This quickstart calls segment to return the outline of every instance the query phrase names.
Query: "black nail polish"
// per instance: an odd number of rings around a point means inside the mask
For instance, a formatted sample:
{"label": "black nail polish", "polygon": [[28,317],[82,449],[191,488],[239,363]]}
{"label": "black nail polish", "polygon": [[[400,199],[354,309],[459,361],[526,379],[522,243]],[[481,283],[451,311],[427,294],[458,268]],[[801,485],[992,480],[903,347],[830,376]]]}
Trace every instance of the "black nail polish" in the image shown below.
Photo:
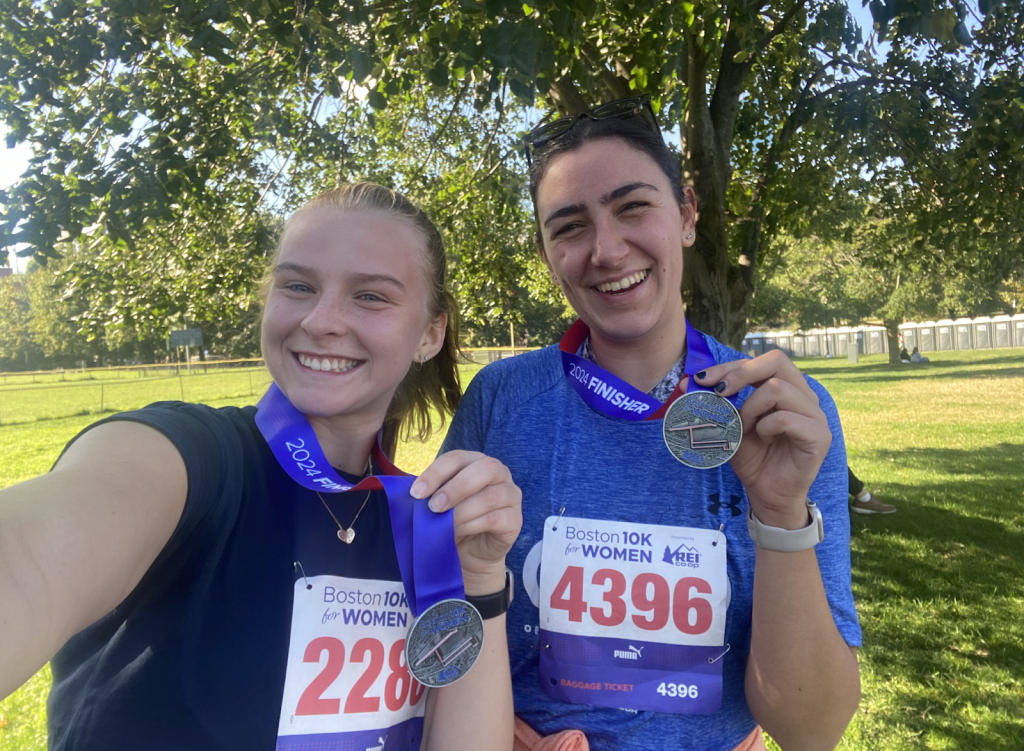
{"label": "black nail polish", "polygon": [[697,373],[696,373],[695,377],[702,380],[706,378],[707,372],[706,374],[706,370],[703,370]]}
{"label": "black nail polish", "polygon": [[716,393],[720,393],[725,390],[727,386],[726,382],[722,381],[717,384],[714,388]]}

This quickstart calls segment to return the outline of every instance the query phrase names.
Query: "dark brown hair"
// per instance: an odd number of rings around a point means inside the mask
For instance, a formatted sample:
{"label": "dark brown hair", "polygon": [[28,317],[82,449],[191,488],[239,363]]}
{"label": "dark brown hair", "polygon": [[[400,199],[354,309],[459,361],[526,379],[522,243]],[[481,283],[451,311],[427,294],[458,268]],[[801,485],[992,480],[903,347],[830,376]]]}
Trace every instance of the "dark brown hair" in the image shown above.
{"label": "dark brown hair", "polygon": [[667,178],[677,202],[683,204],[691,201],[682,190],[678,161],[669,150],[662,135],[640,116],[618,117],[596,120],[585,117],[579,119],[569,130],[549,141],[542,147],[533,152],[529,173],[529,189],[538,225],[537,237],[538,243],[542,242],[539,219],[536,215],[536,205],[539,186],[550,164],[561,154],[577,150],[591,141],[602,139],[618,139],[651,158]]}
{"label": "dark brown hair", "polygon": [[[424,252],[429,281],[430,296],[427,302],[427,311],[432,320],[443,314],[447,314],[447,324],[442,348],[436,356],[422,364],[416,362],[399,385],[390,403],[384,424],[382,447],[389,457],[393,457],[399,437],[407,438],[414,433],[420,441],[428,439],[433,431],[433,412],[437,414],[443,427],[447,415],[454,414],[462,395],[458,366],[460,355],[458,344],[458,307],[446,284],[446,255],[442,237],[438,229],[424,212],[401,193],[369,182],[360,182],[341,186],[317,195],[302,206],[291,218],[308,211],[323,209],[378,212],[408,223],[420,232],[424,239]],[[280,252],[280,245],[275,253],[261,292],[261,300],[265,302],[272,272]]]}

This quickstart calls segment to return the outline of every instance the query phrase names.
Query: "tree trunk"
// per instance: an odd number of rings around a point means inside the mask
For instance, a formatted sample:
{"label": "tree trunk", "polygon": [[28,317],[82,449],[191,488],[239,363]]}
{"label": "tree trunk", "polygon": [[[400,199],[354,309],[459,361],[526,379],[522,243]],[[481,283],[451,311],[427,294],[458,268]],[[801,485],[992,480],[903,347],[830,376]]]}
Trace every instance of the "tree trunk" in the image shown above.
{"label": "tree trunk", "polygon": [[729,249],[728,187],[732,177],[731,152],[739,101],[751,63],[737,64],[732,62],[734,54],[739,51],[739,40],[730,32],[726,45],[727,55],[720,64],[713,96],[709,98],[709,58],[700,38],[688,37],[684,70],[688,87],[688,99],[685,121],[680,127],[683,180],[692,182],[697,198],[698,217],[695,244],[684,253],[683,296],[687,304],[689,321],[699,330],[736,349],[740,348],[747,329],[749,308],[753,293],[753,275],[756,252],[746,252],[740,262],[746,262],[750,268],[742,268],[731,263]]}
{"label": "tree trunk", "polygon": [[695,328],[738,350],[748,329],[748,316],[752,293],[744,282],[737,267],[729,265],[725,269],[709,270],[704,255],[695,246],[705,242],[698,233],[697,242],[684,253],[683,297],[687,305],[687,316]]}
{"label": "tree trunk", "polygon": [[883,320],[883,324],[886,330],[889,350],[889,365],[900,365],[899,327],[903,320]]}

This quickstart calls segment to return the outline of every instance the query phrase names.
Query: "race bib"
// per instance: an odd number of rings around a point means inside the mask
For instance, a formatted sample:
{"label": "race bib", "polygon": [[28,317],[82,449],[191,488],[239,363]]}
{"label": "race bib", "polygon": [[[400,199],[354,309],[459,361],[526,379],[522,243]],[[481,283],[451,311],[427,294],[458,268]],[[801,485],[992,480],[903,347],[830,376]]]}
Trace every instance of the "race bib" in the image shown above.
{"label": "race bib", "polygon": [[717,712],[722,700],[722,657],[725,652],[725,623],[730,594],[726,568],[726,538],[719,531],[551,516],[545,521],[540,576],[540,677],[543,691],[552,698],[573,703],[684,714]]}
{"label": "race bib", "polygon": [[412,619],[402,582],[354,579],[331,576],[318,576],[296,581],[284,693],[276,749],[282,751],[392,751],[418,749],[422,738],[425,688],[410,675],[405,659],[405,636]]}

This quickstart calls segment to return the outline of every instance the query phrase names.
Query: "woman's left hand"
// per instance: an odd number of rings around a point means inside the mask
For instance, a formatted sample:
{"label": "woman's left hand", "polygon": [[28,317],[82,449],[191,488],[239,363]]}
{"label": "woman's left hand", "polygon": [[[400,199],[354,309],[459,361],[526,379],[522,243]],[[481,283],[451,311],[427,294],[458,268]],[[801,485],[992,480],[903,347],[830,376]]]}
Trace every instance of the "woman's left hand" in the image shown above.
{"label": "woman's left hand", "polygon": [[522,526],[521,491],[515,484],[507,467],[498,460],[476,452],[458,450],[446,453],[436,459],[420,476],[413,486],[413,496],[421,498],[430,497],[430,508],[438,513],[454,507],[454,522],[455,540],[459,551],[467,594],[488,594],[501,588],[494,583],[504,581],[505,556],[518,536]]}
{"label": "woman's left hand", "polygon": [[709,368],[696,382],[703,386],[716,387],[716,392],[725,397],[732,395],[749,385],[756,388],[739,410],[743,426],[743,436],[739,449],[729,462],[746,489],[754,514],[764,525],[792,529],[807,525],[807,493],[829,449],[832,437],[825,414],[820,408],[817,396],[798,369],[781,351],[775,350],[751,360],[738,360]]}

